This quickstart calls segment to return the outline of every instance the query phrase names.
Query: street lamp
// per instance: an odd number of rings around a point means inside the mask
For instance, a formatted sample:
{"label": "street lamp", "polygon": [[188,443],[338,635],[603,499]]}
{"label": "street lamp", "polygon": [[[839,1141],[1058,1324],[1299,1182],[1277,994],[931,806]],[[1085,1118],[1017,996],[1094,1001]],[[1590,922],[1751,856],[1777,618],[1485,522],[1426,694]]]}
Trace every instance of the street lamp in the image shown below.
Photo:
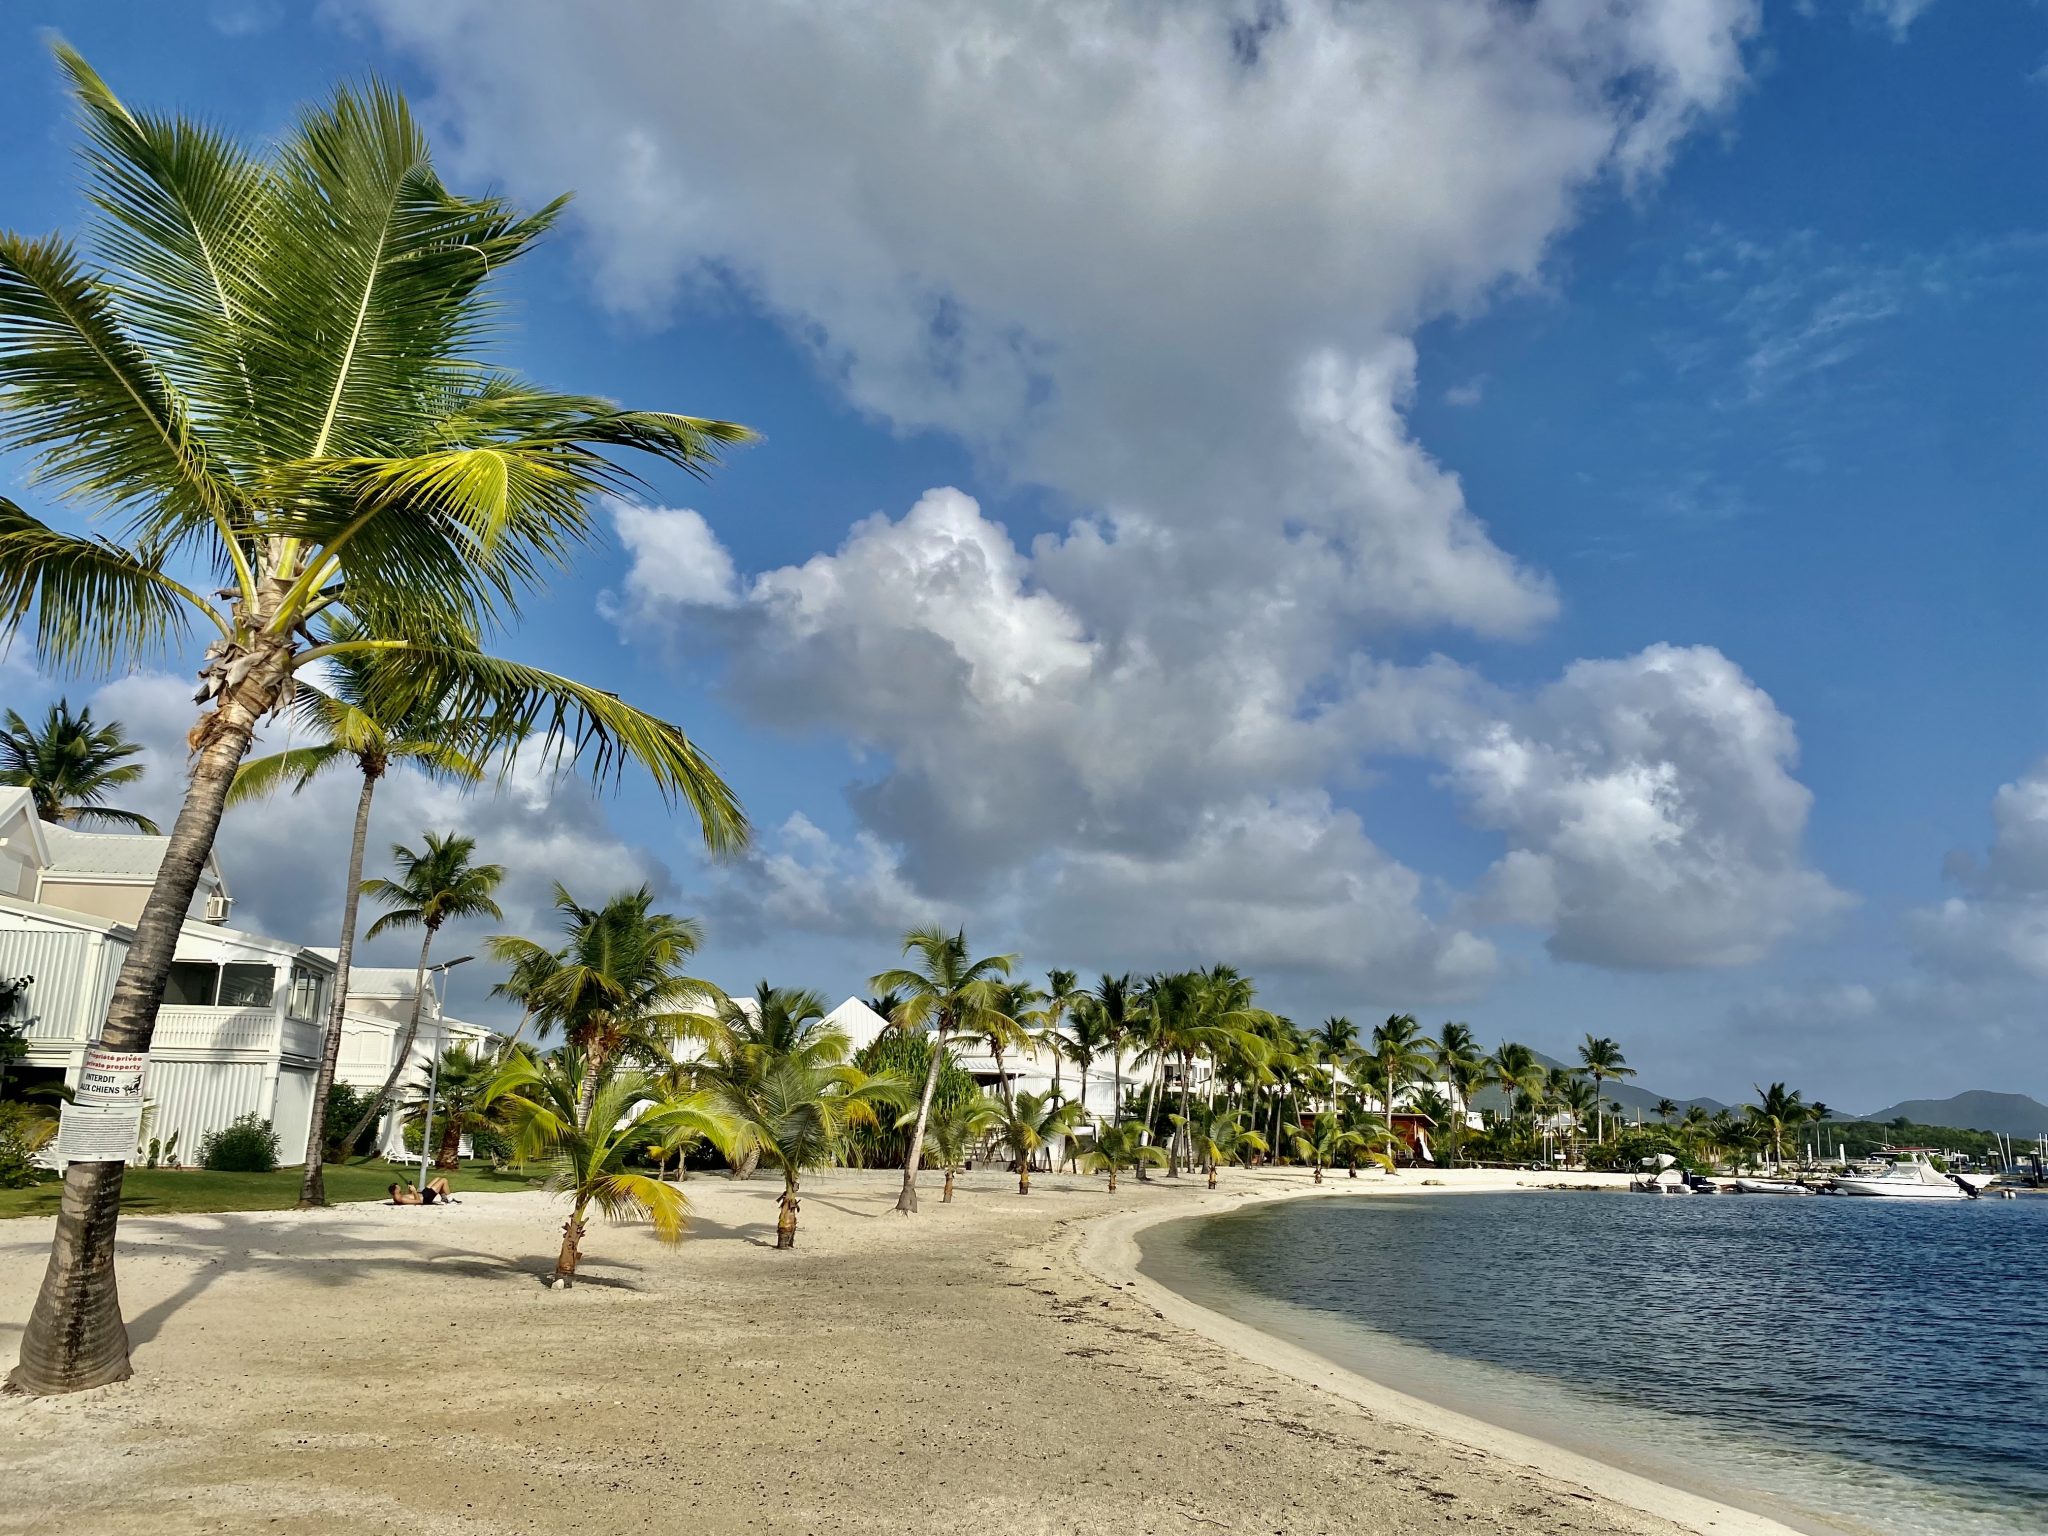
{"label": "street lamp", "polygon": [[[421,1161],[416,1192],[424,1194],[432,1153],[432,1132],[438,1084],[438,1062],[445,1040],[444,1003],[441,991],[435,992],[435,1045],[430,1057],[430,1091],[423,1130]],[[466,955],[433,965],[429,970],[442,972],[445,985],[445,973],[454,967],[474,959],[475,955]]]}

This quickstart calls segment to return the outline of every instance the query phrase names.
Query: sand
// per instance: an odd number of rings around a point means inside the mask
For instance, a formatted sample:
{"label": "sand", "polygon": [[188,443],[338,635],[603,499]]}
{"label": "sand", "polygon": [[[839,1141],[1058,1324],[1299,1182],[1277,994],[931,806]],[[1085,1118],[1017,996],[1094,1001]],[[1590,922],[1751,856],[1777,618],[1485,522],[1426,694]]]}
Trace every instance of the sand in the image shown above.
{"label": "sand", "polygon": [[[581,1285],[566,1294],[544,1289],[564,1211],[544,1194],[471,1196],[452,1209],[348,1206],[325,1212],[131,1218],[122,1225],[121,1281],[137,1373],[129,1383],[63,1399],[0,1399],[0,1531],[393,1533],[634,1532],[1051,1532],[1674,1533],[1757,1536],[1780,1528],[1401,1398],[1166,1293],[1130,1272],[1137,1225],[1252,1199],[1304,1195],[1305,1174],[1230,1173],[1215,1196],[1193,1179],[1122,1183],[1039,1175],[1028,1199],[993,1171],[967,1175],[953,1204],[940,1205],[935,1177],[918,1218],[893,1215],[894,1175],[841,1172],[809,1182],[797,1250],[773,1251],[774,1181],[692,1177],[693,1235],[667,1248],[642,1228],[593,1227]],[[0,1222],[0,1351],[11,1361],[50,1240],[48,1219]],[[1329,1195],[1376,1183],[1335,1178]]]}

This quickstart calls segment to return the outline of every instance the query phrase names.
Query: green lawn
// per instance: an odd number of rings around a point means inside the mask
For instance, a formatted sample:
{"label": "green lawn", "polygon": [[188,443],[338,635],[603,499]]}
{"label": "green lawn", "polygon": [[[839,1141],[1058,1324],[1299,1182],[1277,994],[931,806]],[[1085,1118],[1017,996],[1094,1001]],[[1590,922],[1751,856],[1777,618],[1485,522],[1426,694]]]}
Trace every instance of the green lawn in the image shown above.
{"label": "green lawn", "polygon": [[[289,1208],[295,1205],[304,1170],[293,1167],[266,1174],[154,1170],[131,1167],[124,1180],[122,1208],[128,1214],[202,1213]],[[385,1200],[387,1186],[396,1179],[417,1180],[417,1164],[406,1171],[378,1161],[328,1165],[324,1175],[330,1202]],[[539,1187],[538,1174],[494,1172],[486,1161],[442,1171],[456,1191],[503,1192]],[[35,1189],[0,1190],[0,1218],[55,1214],[62,1184],[53,1176]]]}

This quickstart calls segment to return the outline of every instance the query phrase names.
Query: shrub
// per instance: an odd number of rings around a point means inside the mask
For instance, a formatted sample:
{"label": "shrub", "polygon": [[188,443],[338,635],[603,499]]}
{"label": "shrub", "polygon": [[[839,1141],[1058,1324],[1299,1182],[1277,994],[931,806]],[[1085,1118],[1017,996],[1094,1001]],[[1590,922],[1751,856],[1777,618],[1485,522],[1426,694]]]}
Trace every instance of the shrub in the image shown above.
{"label": "shrub", "polygon": [[210,1132],[201,1141],[200,1164],[209,1171],[270,1172],[276,1168],[280,1148],[279,1139],[270,1121],[261,1118],[252,1112],[240,1117],[226,1127]]}
{"label": "shrub", "polygon": [[339,1139],[359,1120],[370,1101],[370,1095],[359,1091],[352,1085],[338,1081],[330,1084],[326,1107],[324,1156],[327,1162],[342,1162],[363,1152],[376,1130],[375,1123],[366,1128],[353,1144],[343,1148]]}
{"label": "shrub", "polygon": [[[920,1096],[931,1059],[932,1037],[890,1030],[856,1052],[853,1063],[864,1072],[895,1071],[914,1086]],[[846,1162],[853,1167],[900,1167],[908,1152],[911,1129],[896,1129],[893,1114],[883,1113],[880,1125],[855,1127],[848,1139]],[[948,1041],[948,1060],[942,1065],[934,1094],[934,1108],[978,1099],[981,1090],[972,1075],[958,1065],[952,1054],[957,1042]]]}
{"label": "shrub", "polygon": [[16,1189],[31,1188],[41,1182],[45,1171],[34,1162],[35,1155],[55,1135],[56,1123],[40,1110],[22,1103],[0,1103],[0,1188]]}

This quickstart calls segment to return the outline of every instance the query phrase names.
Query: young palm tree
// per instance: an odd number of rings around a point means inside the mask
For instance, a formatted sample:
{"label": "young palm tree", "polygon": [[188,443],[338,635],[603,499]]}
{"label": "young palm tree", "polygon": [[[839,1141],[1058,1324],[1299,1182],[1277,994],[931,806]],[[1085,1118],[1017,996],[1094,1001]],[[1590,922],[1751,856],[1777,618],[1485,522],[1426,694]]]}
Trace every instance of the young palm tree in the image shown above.
{"label": "young palm tree", "polygon": [[622,1054],[643,1058],[642,1065],[658,1067],[675,1039],[713,1034],[717,1026],[712,1014],[724,997],[714,985],[688,976],[683,970],[702,942],[702,929],[694,920],[652,910],[654,895],[649,886],[619,893],[597,908],[583,907],[558,883],[552,900],[568,942],[554,951],[523,937],[496,934],[486,941],[486,952],[510,968],[511,975],[493,993],[519,1001],[541,1038],[556,1030],[577,1049],[587,1074],[580,1100],[587,1108],[605,1069]]}
{"label": "young palm tree", "polygon": [[[488,714],[613,778],[630,759],[690,805],[714,848],[741,843],[746,823],[733,796],[685,734],[597,689],[474,648],[599,529],[595,495],[638,483],[611,455],[638,453],[702,474],[743,428],[543,390],[488,363],[489,286],[554,223],[560,202],[526,216],[498,197],[464,198],[443,185],[405,101],[383,85],[341,88],[259,156],[199,122],[132,113],[75,52],[58,46],[85,128],[93,244],[0,233],[0,451],[19,452],[54,498],[113,518],[110,535],[60,530],[0,498],[0,633],[31,631],[38,659],[53,669],[119,670],[183,649],[195,626],[206,636],[186,793],[111,998],[100,1042],[111,1051],[146,1052],[182,925],[255,724],[290,697],[299,676],[332,656],[376,651],[392,662],[380,706],[399,711],[433,696],[456,716]],[[52,1253],[11,1380],[18,1390],[49,1394],[102,1384],[130,1373],[113,1263],[123,1164],[70,1163]],[[324,617],[353,620],[361,638],[314,641],[310,626]],[[172,572],[211,571],[212,597]]]}
{"label": "young palm tree", "polygon": [[1219,1165],[1241,1161],[1244,1157],[1269,1150],[1265,1138],[1249,1126],[1243,1114],[1234,1110],[1213,1106],[1198,1106],[1186,1126],[1193,1152],[1205,1170],[1209,1190],[1217,1187]]}
{"label": "young palm tree", "polygon": [[48,707],[41,725],[32,727],[12,709],[6,711],[0,737],[0,784],[29,789],[38,818],[56,824],[117,826],[156,836],[158,825],[139,813],[101,805],[109,793],[134,783],[144,775],[144,765],[129,761],[143,749],[125,737],[119,720],[96,726],[88,707],[73,713],[66,698]]}
{"label": "young palm tree", "polygon": [[916,1181],[932,1099],[950,1036],[957,1032],[979,1032],[986,1017],[999,1011],[1004,1001],[1003,977],[1009,975],[1015,956],[1002,955],[970,960],[963,930],[950,935],[934,927],[915,929],[904,940],[903,951],[918,957],[919,969],[895,968],[875,975],[869,984],[879,991],[894,991],[903,997],[891,1020],[899,1029],[932,1031],[933,1049],[904,1166],[903,1182],[896,1209],[908,1215],[917,1211]]}
{"label": "young palm tree", "polygon": [[991,1127],[998,1145],[1007,1148],[1016,1161],[1020,1195],[1030,1194],[1031,1160],[1040,1150],[1076,1132],[1083,1119],[1081,1105],[1059,1103],[1050,1092],[1038,1095],[1027,1091],[1015,1095],[1013,1100],[1004,1103]]}
{"label": "young palm tree", "polygon": [[549,1160],[554,1168],[547,1187],[570,1196],[572,1206],[552,1279],[554,1289],[570,1288],[577,1272],[588,1212],[593,1205],[610,1220],[647,1219],[663,1242],[680,1240],[689,1207],[680,1189],[664,1180],[632,1171],[632,1164],[663,1146],[695,1134],[726,1146],[735,1129],[704,1092],[664,1098],[656,1078],[641,1072],[606,1073],[586,1115],[577,1112],[585,1072],[572,1047],[543,1058],[515,1050],[498,1073],[486,1097],[486,1107],[501,1115],[513,1130],[517,1155],[523,1160]]}
{"label": "young palm tree", "polygon": [[1373,1148],[1368,1133],[1345,1123],[1336,1113],[1325,1111],[1314,1116],[1307,1127],[1290,1129],[1290,1139],[1296,1156],[1312,1164],[1314,1184],[1323,1184],[1325,1168],[1341,1160],[1364,1157],[1391,1171],[1394,1161],[1390,1153]]}
{"label": "young palm tree", "polygon": [[796,1245],[801,1173],[840,1158],[852,1128],[878,1123],[877,1106],[902,1106],[909,1098],[908,1084],[888,1072],[871,1076],[846,1062],[851,1048],[845,1033],[823,1025],[823,1002],[812,992],[772,988],[764,981],[756,993],[756,1011],[731,1009],[727,1019],[742,1021],[725,1038],[714,1041],[698,1073],[713,1107],[731,1125],[731,1156],[753,1153],[782,1173],[785,1187],[778,1201],[777,1248]]}
{"label": "young palm tree", "polygon": [[1617,1042],[1610,1038],[1594,1036],[1588,1033],[1579,1048],[1581,1069],[1592,1078],[1598,1118],[1597,1139],[1604,1144],[1604,1109],[1597,1106],[1606,1079],[1621,1080],[1635,1075],[1635,1069],[1628,1066]]}
{"label": "young palm tree", "polygon": [[446,1170],[458,1167],[460,1138],[491,1123],[482,1106],[500,1066],[494,1055],[478,1053],[464,1042],[444,1048],[435,1067],[423,1069],[404,1108],[407,1122],[420,1121],[423,1135],[430,1134],[424,1123],[431,1108],[433,1133],[439,1134],[432,1165]]}
{"label": "young palm tree", "polygon": [[[395,760],[411,764],[436,777],[472,783],[484,774],[481,759],[490,744],[490,721],[454,719],[434,703],[385,719],[377,706],[379,661],[375,653],[359,652],[331,656],[325,688],[299,681],[292,703],[295,729],[309,732],[313,742],[243,761],[227,797],[230,806],[263,797],[288,784],[295,795],[330,769],[352,767],[362,778],[349,853],[333,989],[313,1093],[305,1167],[298,1203],[301,1208],[326,1204],[322,1150],[327,1146],[326,1101],[337,1067],[350,981],[370,815],[376,786]],[[338,623],[327,625],[328,637],[355,632]]]}
{"label": "young palm tree", "polygon": [[1164,1164],[1167,1158],[1162,1148],[1144,1143],[1142,1126],[1135,1121],[1096,1127],[1093,1133],[1084,1137],[1077,1161],[1084,1172],[1107,1172],[1109,1193],[1116,1192],[1119,1171]]}
{"label": "young palm tree", "polygon": [[[954,1196],[956,1176],[975,1148],[980,1145],[1003,1114],[1003,1107],[993,1099],[977,1096],[950,1102],[936,1101],[930,1109],[926,1132],[928,1153],[945,1174],[940,1203],[950,1203]],[[909,1128],[916,1118],[911,1110],[898,1119],[898,1128]]]}
{"label": "young palm tree", "polygon": [[415,988],[407,1025],[388,1076],[341,1144],[350,1147],[375,1122],[408,1066],[422,1015],[429,957],[434,937],[447,920],[480,916],[503,917],[492,895],[505,874],[501,866],[471,864],[476,840],[452,834],[442,836],[427,831],[421,852],[396,844],[391,851],[400,873],[396,881],[376,877],[364,882],[362,891],[390,907],[367,931],[370,939],[389,929],[420,927],[423,938],[415,975]]}

